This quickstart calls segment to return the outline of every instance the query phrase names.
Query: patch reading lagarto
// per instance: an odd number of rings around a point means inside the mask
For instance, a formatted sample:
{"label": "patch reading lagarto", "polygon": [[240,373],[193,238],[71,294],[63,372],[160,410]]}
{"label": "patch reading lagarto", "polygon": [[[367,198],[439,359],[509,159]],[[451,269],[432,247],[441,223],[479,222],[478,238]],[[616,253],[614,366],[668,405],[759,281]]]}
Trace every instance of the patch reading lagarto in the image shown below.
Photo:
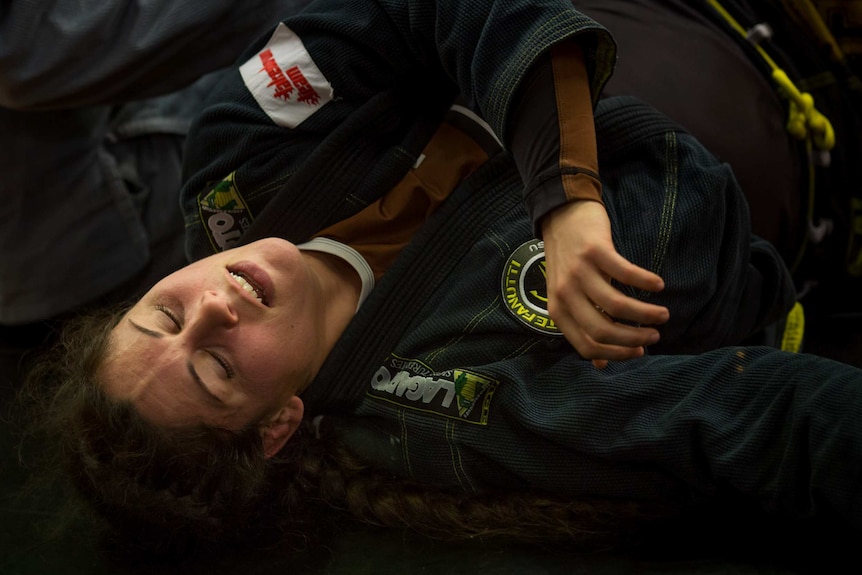
{"label": "patch reading lagarto", "polygon": [[562,335],[557,326],[549,316],[547,306],[547,286],[545,254],[543,241],[534,239],[520,245],[508,258],[502,275],[502,293],[506,309],[521,323],[538,332],[551,335]]}
{"label": "patch reading lagarto", "polygon": [[314,62],[301,40],[290,28],[280,23],[264,48],[238,68],[244,84],[262,109],[276,125],[294,129],[333,98],[333,88]]}
{"label": "patch reading lagarto", "polygon": [[233,172],[226,178],[200,193],[198,197],[199,216],[203,224],[214,250],[222,251],[236,245],[244,232],[248,229],[254,219],[252,214],[237,188]]}
{"label": "patch reading lagarto", "polygon": [[402,358],[392,354],[377,371],[372,378],[367,395],[374,398],[396,404],[414,410],[437,414],[449,418],[480,425],[487,425],[492,397],[498,384],[498,380],[464,369],[457,369],[435,372],[419,360]]}

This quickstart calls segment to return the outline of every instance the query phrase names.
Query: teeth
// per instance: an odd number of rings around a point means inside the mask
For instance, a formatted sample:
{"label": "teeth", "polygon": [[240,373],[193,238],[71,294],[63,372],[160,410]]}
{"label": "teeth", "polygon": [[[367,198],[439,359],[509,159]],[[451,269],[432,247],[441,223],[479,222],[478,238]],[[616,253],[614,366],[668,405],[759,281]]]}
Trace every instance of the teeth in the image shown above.
{"label": "teeth", "polygon": [[261,303],[263,303],[263,299],[260,294],[258,294],[254,287],[242,276],[232,272],[230,274],[244,290],[248,292],[252,295]]}

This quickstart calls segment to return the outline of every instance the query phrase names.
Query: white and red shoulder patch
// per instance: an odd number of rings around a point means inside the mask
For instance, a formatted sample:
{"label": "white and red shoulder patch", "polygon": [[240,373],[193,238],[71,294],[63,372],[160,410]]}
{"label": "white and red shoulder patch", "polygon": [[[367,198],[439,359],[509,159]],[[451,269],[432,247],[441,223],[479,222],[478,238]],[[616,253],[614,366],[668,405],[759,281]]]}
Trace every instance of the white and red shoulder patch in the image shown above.
{"label": "white and red shoulder patch", "polygon": [[266,114],[278,125],[290,128],[295,128],[333,98],[333,91],[331,85],[316,65],[299,37],[281,22],[264,48],[238,68],[246,86]]}

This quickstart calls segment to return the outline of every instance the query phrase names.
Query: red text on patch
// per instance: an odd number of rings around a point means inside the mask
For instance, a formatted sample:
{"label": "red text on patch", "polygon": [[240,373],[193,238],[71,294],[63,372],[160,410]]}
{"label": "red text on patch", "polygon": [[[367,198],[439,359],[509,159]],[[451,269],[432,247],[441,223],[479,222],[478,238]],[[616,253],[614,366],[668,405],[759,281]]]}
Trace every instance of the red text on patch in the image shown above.
{"label": "red text on patch", "polygon": [[260,58],[263,64],[263,69],[269,75],[271,82],[266,86],[275,88],[273,97],[289,101],[295,87],[298,91],[298,101],[311,105],[317,105],[321,97],[304,76],[298,66],[294,66],[285,73],[276,61],[271,50],[267,49],[260,53]]}

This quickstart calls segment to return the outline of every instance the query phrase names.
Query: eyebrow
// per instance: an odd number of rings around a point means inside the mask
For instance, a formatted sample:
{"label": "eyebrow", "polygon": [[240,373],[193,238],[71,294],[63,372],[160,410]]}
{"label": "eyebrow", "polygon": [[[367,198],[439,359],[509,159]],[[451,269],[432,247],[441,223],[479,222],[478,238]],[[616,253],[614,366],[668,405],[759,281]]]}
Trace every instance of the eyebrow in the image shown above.
{"label": "eyebrow", "polygon": [[136,323],[133,320],[129,319],[128,320],[129,323],[138,330],[148,336],[161,339],[165,336],[162,333],[149,329],[140,325]]}
{"label": "eyebrow", "polygon": [[[224,406],[224,402],[216,395],[210,391],[208,387],[205,385],[196,371],[191,361],[187,360],[186,365],[189,373],[194,381],[198,386],[208,397],[211,402],[219,405],[220,406]],[[147,336],[160,339],[164,337],[164,334],[144,327],[136,323],[132,320],[128,319],[129,323],[138,330]]]}

